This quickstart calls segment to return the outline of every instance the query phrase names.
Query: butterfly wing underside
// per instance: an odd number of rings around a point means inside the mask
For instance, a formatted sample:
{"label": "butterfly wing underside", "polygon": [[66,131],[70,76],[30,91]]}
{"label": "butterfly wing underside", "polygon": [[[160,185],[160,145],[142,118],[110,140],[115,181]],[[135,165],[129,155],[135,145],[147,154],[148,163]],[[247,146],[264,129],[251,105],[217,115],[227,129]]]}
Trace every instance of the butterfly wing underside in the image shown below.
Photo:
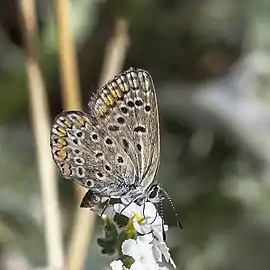
{"label": "butterfly wing underside", "polygon": [[95,194],[102,194],[102,197],[106,197],[121,195],[121,188],[125,187],[127,183],[134,182],[135,169],[130,159],[123,149],[120,149],[116,146],[117,142],[115,138],[110,137],[107,133],[91,116],[80,111],[65,111],[56,117],[51,132],[51,145],[52,155],[55,162],[60,170],[61,174],[67,179],[71,179],[81,185],[91,190]]}
{"label": "butterfly wing underside", "polygon": [[98,90],[89,103],[90,114],[79,111],[65,111],[58,115],[54,121],[51,133],[51,149],[53,158],[61,173],[66,179],[70,179],[87,188],[92,192],[85,197],[84,205],[97,205],[104,197],[120,197],[127,194],[129,186],[133,184],[145,189],[151,184],[157,171],[159,165],[160,145],[159,124],[157,102],[153,82],[148,72],[138,69],[131,68],[117,76]]}
{"label": "butterfly wing underside", "polygon": [[135,169],[135,182],[140,185],[145,189],[152,183],[159,166],[160,154],[160,145],[159,122],[157,100],[152,78],[146,70],[130,68],[117,76],[112,80],[103,86],[91,100],[89,103],[90,113],[110,136],[117,139],[119,149],[122,149],[129,157]]}

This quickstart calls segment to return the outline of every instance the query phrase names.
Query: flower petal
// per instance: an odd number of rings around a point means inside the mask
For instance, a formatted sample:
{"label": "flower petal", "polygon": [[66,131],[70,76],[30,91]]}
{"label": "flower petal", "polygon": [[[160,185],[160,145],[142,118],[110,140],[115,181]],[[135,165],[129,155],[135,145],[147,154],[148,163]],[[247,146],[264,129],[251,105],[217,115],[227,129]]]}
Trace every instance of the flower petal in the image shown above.
{"label": "flower petal", "polygon": [[128,239],[124,241],[122,245],[122,250],[123,254],[133,257],[135,260],[140,258],[140,250],[139,252],[138,247],[136,241],[133,239]]}
{"label": "flower petal", "polygon": [[152,224],[151,225],[152,230],[153,234],[159,241],[163,241],[163,229],[162,222],[163,222],[160,216],[159,215],[156,219],[156,221]]}
{"label": "flower petal", "polygon": [[112,269],[113,270],[122,270],[123,269],[123,265],[122,261],[118,260],[113,260],[115,261],[111,262],[110,266]]}
{"label": "flower petal", "polygon": [[[164,257],[166,261],[167,262],[171,263],[171,264],[175,269],[176,267],[176,266],[174,262],[171,257],[170,253],[169,252],[169,248],[167,247],[165,242],[161,241],[159,241],[154,238],[153,241],[154,248],[159,250],[162,254]],[[153,252],[157,252],[155,251],[153,250]]]}
{"label": "flower petal", "polygon": [[158,262],[162,262],[162,254],[160,250],[155,246],[153,246],[153,255],[156,261]]}
{"label": "flower petal", "polygon": [[147,270],[149,269],[145,268],[143,264],[139,261],[136,261],[131,265],[130,270]]}
{"label": "flower petal", "polygon": [[176,266],[172,258],[171,257],[169,261],[170,263],[173,267],[174,268],[176,268]]}
{"label": "flower petal", "polygon": [[140,213],[140,206],[138,205],[134,202],[133,202],[126,208],[128,208],[134,213]]}
{"label": "flower petal", "polygon": [[155,220],[158,215],[156,208],[154,204],[150,202],[146,202],[145,204],[141,206],[142,216],[146,218],[149,224],[155,221]]}
{"label": "flower petal", "polygon": [[133,225],[136,231],[141,234],[147,234],[151,232],[151,227],[150,225],[146,223],[147,224],[139,224],[136,218],[135,218],[133,222]]}
{"label": "flower petal", "polygon": [[140,241],[140,243],[149,244],[153,239],[153,238],[152,234],[145,234],[147,235],[139,236],[138,235],[137,240],[138,244]]}
{"label": "flower petal", "polygon": [[129,211],[128,207],[125,206],[125,205],[117,203],[118,204],[114,204],[114,208],[116,212],[120,214],[130,218],[131,217],[133,216],[133,212],[131,211]]}
{"label": "flower petal", "polygon": [[136,213],[140,213],[140,208],[136,203],[133,202],[128,205],[129,206],[121,204],[118,203],[114,205],[114,208],[116,212],[129,218],[133,217],[135,214]]}

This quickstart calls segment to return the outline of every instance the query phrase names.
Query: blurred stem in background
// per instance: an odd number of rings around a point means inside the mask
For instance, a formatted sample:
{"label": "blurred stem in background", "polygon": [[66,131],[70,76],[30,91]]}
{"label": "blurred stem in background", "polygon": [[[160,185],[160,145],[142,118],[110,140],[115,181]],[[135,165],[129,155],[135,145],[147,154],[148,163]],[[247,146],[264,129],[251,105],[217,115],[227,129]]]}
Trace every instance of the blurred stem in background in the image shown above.
{"label": "blurred stem in background", "polygon": [[[78,74],[76,56],[76,52],[69,22],[69,0],[57,0],[57,9],[59,44],[59,50],[62,84],[62,96],[63,108],[66,110],[81,110],[82,108],[79,90]],[[68,258],[67,265],[69,270],[76,270],[83,269],[88,250],[89,243],[91,240],[95,218],[93,213],[84,209],[77,208],[75,218],[73,230],[71,235],[70,244],[68,252]],[[125,56],[128,43],[127,24],[124,20],[119,19],[116,24],[115,34],[109,42],[108,41],[100,82],[101,85],[108,80],[121,71]],[[78,199],[80,200],[86,191],[83,187],[76,186],[78,193]]]}
{"label": "blurred stem in background", "polygon": [[62,243],[61,221],[57,188],[57,180],[54,165],[51,158],[49,143],[49,132],[50,128],[47,98],[43,79],[38,61],[38,49],[39,45],[37,35],[36,9],[34,0],[20,0],[19,2],[21,15],[24,31],[24,35],[26,58],[26,66],[28,81],[28,86],[29,92],[34,134],[36,140],[36,144],[39,174],[44,212],[44,221],[45,239],[47,250],[47,263],[50,268],[62,268],[64,264],[64,255]]}
{"label": "blurred stem in background", "polygon": [[[68,0],[59,0],[56,2],[56,6],[58,29],[58,39],[60,68],[62,87],[62,98],[63,108],[66,110],[81,110],[82,108],[77,66],[76,55],[76,51],[73,39],[73,34],[70,27],[69,4],[70,4]],[[70,244],[68,252],[67,266],[69,270],[76,269],[83,269],[85,259],[87,255],[88,246],[91,239],[95,218],[93,213],[90,213],[78,208],[76,211],[74,225],[71,235]],[[83,187],[76,186],[78,198],[79,201],[86,191]]]}

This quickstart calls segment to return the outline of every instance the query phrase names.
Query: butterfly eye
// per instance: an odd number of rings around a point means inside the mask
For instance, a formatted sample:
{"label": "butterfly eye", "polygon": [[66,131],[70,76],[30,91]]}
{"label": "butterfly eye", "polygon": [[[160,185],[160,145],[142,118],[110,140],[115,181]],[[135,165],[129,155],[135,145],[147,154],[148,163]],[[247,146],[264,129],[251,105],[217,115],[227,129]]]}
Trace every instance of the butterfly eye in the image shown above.
{"label": "butterfly eye", "polygon": [[159,188],[157,186],[153,186],[153,187],[150,192],[148,196],[150,198],[148,199],[153,199],[157,197],[158,195]]}

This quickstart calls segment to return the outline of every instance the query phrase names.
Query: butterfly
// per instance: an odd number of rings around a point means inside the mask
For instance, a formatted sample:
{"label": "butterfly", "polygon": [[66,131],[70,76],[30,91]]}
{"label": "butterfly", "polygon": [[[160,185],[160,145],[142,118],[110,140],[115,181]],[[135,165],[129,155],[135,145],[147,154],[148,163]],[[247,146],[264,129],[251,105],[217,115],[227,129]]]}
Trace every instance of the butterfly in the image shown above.
{"label": "butterfly", "polygon": [[55,119],[51,130],[50,141],[52,157],[64,178],[70,179],[88,189],[81,203],[81,207],[88,207],[94,211],[103,203],[113,198],[122,198],[128,201],[151,201],[155,203],[161,200],[160,192],[162,188],[154,180],[158,170],[160,161],[160,142],[159,119],[157,99],[153,82],[149,73],[141,69],[130,68],[121,73],[105,84],[92,96],[88,105],[89,109],[88,113],[73,110],[60,113]]}

